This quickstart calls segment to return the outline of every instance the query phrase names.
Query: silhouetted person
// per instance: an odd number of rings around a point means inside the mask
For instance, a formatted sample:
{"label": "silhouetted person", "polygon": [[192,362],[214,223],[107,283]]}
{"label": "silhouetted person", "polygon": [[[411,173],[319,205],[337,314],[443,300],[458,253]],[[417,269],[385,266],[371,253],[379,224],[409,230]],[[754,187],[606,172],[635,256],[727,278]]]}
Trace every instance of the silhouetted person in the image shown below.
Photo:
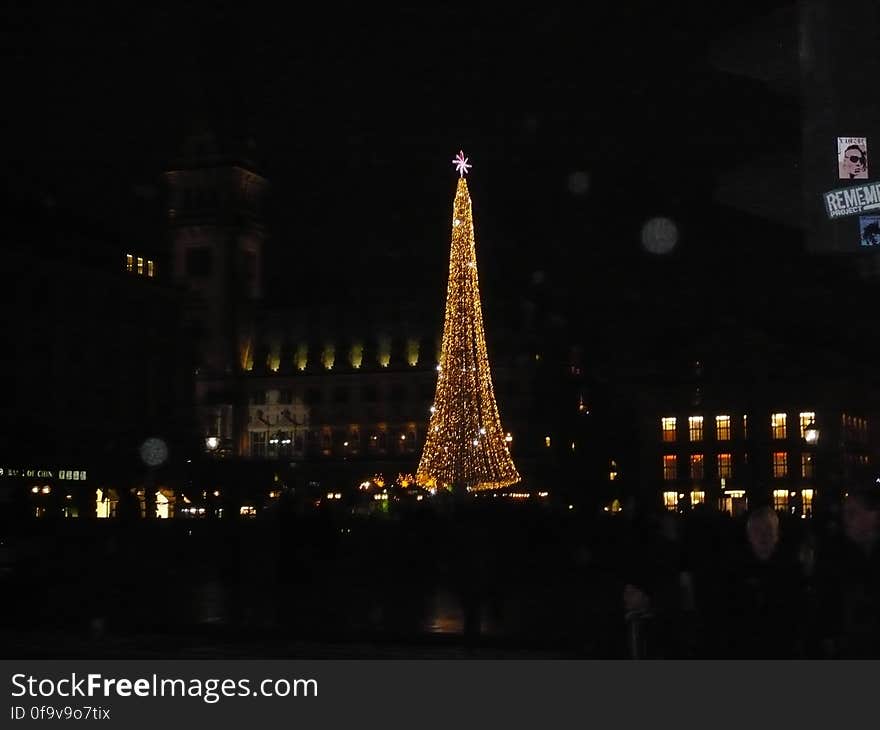
{"label": "silhouetted person", "polygon": [[627,638],[630,658],[679,658],[690,654],[694,603],[692,575],[686,564],[681,537],[680,519],[677,514],[665,511],[652,517],[648,530],[634,547],[630,563],[625,570],[625,584],[623,594],[624,617],[627,625]]}
{"label": "silhouetted person", "polygon": [[849,494],[844,505],[843,512],[844,540],[838,544],[830,544],[820,565],[821,627],[825,635],[825,651],[827,656],[850,658],[880,658],[880,490],[871,488]]}
{"label": "silhouetted person", "polygon": [[790,658],[795,656],[800,603],[801,579],[798,564],[780,549],[779,517],[771,507],[763,506],[754,510],[746,520],[745,544],[728,577],[728,587],[723,605],[715,608],[723,612],[723,621],[715,627],[721,634],[714,653],[733,658]]}

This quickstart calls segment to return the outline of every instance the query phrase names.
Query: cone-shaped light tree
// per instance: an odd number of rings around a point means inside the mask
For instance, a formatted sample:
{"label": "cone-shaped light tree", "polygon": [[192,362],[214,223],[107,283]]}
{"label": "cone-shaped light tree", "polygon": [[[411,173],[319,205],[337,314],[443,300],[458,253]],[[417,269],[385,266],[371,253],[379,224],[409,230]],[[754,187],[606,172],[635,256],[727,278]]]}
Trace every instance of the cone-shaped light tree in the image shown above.
{"label": "cone-shaped light tree", "polygon": [[436,390],[424,448],[416,475],[420,484],[459,491],[503,488],[519,482],[520,476],[512,460],[495,399],[485,339],[479,289],[471,202],[465,176],[470,166],[461,151],[454,161],[460,175],[454,202],[449,275],[444,326]]}

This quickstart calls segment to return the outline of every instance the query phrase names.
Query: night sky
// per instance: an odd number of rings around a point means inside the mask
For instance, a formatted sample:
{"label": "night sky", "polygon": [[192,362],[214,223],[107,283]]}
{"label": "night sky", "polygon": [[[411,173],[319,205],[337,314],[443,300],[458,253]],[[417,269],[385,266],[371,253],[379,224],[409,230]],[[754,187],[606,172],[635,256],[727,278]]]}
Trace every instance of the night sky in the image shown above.
{"label": "night sky", "polygon": [[270,282],[270,295],[338,293],[360,280],[397,293],[421,289],[442,297],[455,175],[450,159],[462,147],[474,166],[470,178],[482,279],[501,299],[544,276],[572,291],[607,279],[609,272],[652,267],[658,258],[642,252],[639,231],[651,216],[669,216],[679,225],[680,243],[673,255],[753,245],[756,237],[783,245],[798,234],[720,205],[713,200],[716,180],[739,162],[799,135],[796,104],[757,81],[721,72],[711,64],[713,47],[764,16],[741,3],[614,4],[563,12],[538,4],[519,13],[492,14],[470,8],[378,11],[371,7],[287,12],[217,2],[101,12],[74,4],[47,12],[23,3],[8,9],[1,33],[5,103],[2,166],[7,195],[30,198],[77,214],[123,239],[156,244],[162,227],[160,173],[175,158],[186,135],[209,126],[221,140],[255,140],[259,164],[272,184],[269,259],[286,283]]}

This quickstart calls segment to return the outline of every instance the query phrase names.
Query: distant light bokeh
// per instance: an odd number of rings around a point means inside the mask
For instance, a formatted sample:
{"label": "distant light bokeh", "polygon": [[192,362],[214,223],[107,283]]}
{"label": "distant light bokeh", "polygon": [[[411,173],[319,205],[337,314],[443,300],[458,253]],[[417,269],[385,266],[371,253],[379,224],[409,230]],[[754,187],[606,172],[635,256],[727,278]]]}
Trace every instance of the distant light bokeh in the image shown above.
{"label": "distant light bokeh", "polygon": [[678,228],[673,220],[663,217],[655,217],[646,221],[641,230],[641,244],[648,252],[660,255],[669,253],[678,245],[679,235]]}

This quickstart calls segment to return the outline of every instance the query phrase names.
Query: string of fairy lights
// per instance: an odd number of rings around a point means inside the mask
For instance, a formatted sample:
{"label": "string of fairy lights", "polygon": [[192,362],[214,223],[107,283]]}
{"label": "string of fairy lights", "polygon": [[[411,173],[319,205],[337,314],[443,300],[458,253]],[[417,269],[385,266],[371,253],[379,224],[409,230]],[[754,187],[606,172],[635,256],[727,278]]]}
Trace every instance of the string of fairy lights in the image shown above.
{"label": "string of fairy lights", "polygon": [[479,289],[471,201],[465,175],[471,166],[461,151],[453,162],[460,173],[454,203],[449,273],[443,335],[436,391],[424,447],[416,475],[417,482],[426,487],[463,488],[473,491],[504,488],[519,482],[520,478],[511,456],[496,403],[485,339]]}

